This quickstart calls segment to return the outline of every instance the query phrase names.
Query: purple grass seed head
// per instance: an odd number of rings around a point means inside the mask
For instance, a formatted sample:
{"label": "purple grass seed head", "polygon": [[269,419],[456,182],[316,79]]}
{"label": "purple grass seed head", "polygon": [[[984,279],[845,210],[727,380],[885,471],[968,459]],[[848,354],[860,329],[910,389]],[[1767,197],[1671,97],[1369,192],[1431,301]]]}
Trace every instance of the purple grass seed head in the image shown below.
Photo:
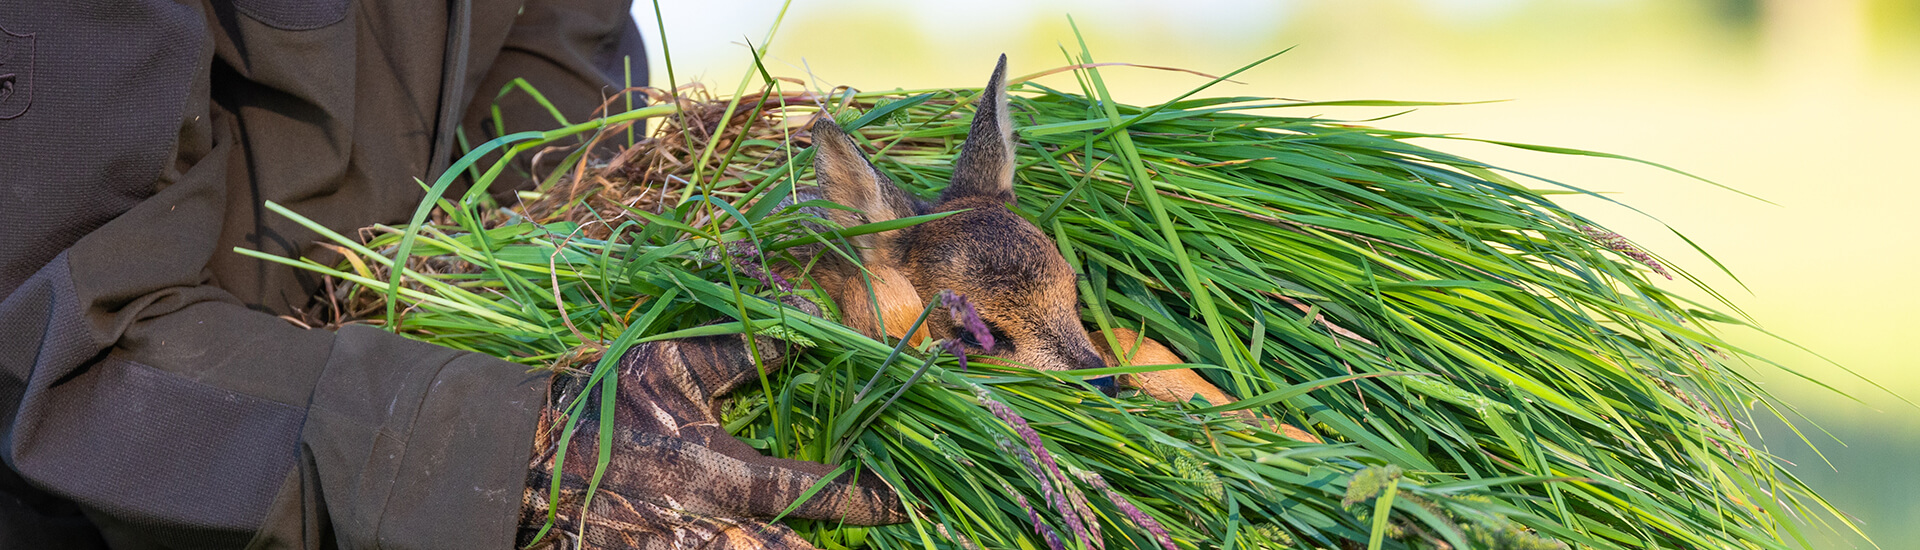
{"label": "purple grass seed head", "polygon": [[1102,491],[1121,513],[1148,532],[1166,550],[1178,550],[1171,536],[1159,522],[1139,509],[1130,501],[1111,488],[1098,473],[1082,472],[1080,477],[1096,489]]}
{"label": "purple grass seed head", "polygon": [[976,395],[996,417],[1009,424],[1025,443],[1024,449],[1000,434],[994,434],[996,443],[1004,451],[1015,456],[1036,480],[1046,500],[1061,516],[1073,535],[1098,547],[1104,547],[1089,507],[1085,505],[1085,497],[1061,470],[1051,453],[1044,447],[1037,432],[1020,416],[1005,404],[993,399],[984,388],[976,388]]}
{"label": "purple grass seed head", "polygon": [[955,324],[960,326],[969,333],[984,350],[991,351],[995,345],[994,338],[976,309],[964,295],[950,290],[943,290],[940,294],[942,301],[948,308],[950,316]]}
{"label": "purple grass seed head", "polygon": [[946,352],[955,358],[961,371],[968,372],[968,366],[967,351],[962,343],[955,340],[943,340],[940,345],[944,348]]}
{"label": "purple grass seed head", "polygon": [[1578,231],[1596,243],[1604,247],[1619,253],[1646,266],[1656,273],[1670,280],[1674,278],[1667,269],[1649,254],[1639,248],[1617,233],[1587,225],[1581,224],[1575,226]]}
{"label": "purple grass seed head", "polygon": [[743,239],[730,242],[724,246],[714,249],[709,255],[710,259],[718,261],[724,258],[736,271],[767,286],[775,288],[782,292],[792,292],[795,286],[779,274],[763,268],[761,261],[763,254],[753,241]]}
{"label": "purple grass seed head", "polygon": [[1035,532],[1045,540],[1050,550],[1065,550],[1065,546],[1054,530],[1044,522],[1036,509],[1032,507],[1022,494],[1002,481],[1003,488],[1010,494],[1019,508],[1026,511]]}

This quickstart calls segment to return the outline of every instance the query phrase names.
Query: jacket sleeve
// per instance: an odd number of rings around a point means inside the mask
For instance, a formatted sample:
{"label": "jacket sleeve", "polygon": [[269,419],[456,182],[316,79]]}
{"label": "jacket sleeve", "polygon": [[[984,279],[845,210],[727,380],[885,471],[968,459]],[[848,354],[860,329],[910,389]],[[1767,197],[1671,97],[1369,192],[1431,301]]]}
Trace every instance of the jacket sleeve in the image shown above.
{"label": "jacket sleeve", "polygon": [[257,538],[269,547],[328,548],[333,540],[349,548],[504,547],[513,535],[535,414],[542,403],[546,378],[500,360],[403,339],[373,328],[350,326],[336,333],[301,329],[272,316],[243,307],[215,287],[183,285],[161,289],[119,309],[101,295],[101,281],[129,271],[161,267],[116,262],[113,243],[90,242],[91,236],[43,269],[0,307],[0,319],[9,334],[39,334],[39,342],[9,342],[4,375],[17,401],[6,427],[6,462],[34,486],[79,504],[108,537],[181,548],[237,548]]}
{"label": "jacket sleeve", "polygon": [[[284,269],[231,258],[236,230],[247,241],[301,250],[310,233],[260,231],[259,212],[236,225],[236,208],[258,208],[260,196],[309,201],[317,219],[352,219],[344,210],[371,206],[333,196],[275,188],[262,166],[300,160],[272,157],[263,130],[286,114],[238,106],[250,98],[301,97],[312,90],[287,87],[226,96],[214,83],[237,78],[211,61],[233,39],[218,24],[250,30],[275,17],[293,27],[328,13],[208,14],[203,7],[164,1],[122,1],[0,13],[0,25],[10,30],[38,25],[34,104],[24,115],[0,121],[0,171],[11,194],[0,208],[8,248],[18,241],[55,251],[49,258],[5,257],[7,270],[26,273],[0,284],[0,463],[0,547],[32,547],[34,528],[74,520],[48,501],[78,509],[106,543],[118,548],[429,548],[504,548],[512,542],[537,413],[543,404],[547,378],[505,361],[407,340],[374,328],[349,326],[336,332],[302,329],[276,317],[286,312],[235,296],[249,270]],[[354,150],[352,154],[404,154]]]}

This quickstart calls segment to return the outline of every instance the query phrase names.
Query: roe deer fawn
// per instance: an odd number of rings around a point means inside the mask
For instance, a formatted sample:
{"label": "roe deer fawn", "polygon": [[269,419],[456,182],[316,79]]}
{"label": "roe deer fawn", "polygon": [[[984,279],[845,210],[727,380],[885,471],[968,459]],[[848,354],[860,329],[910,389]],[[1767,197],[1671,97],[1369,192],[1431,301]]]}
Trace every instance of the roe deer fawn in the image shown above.
{"label": "roe deer fawn", "polygon": [[[956,338],[972,353],[1043,370],[1087,369],[1117,364],[1102,335],[1085,330],[1079,315],[1076,273],[1045,234],[1014,211],[1015,144],[1006,91],[1006,59],[1003,54],[987,85],[976,99],[977,111],[953,169],[953,177],[936,202],[927,203],[901,189],[869,162],[854,140],[824,113],[810,125],[818,191],[803,191],[803,200],[820,197],[858,211],[815,209],[842,228],[931,213],[960,211],[954,215],[900,229],[852,237],[861,266],[816,248],[803,254],[819,254],[811,277],[841,309],[845,324],[870,336],[903,338],[924,304],[946,288],[968,297],[989,329],[995,345],[987,350],[967,331],[943,316],[933,315],[913,338]],[[1188,368],[1120,376],[1117,382],[1164,401],[1185,401],[1197,395],[1215,406],[1235,401]],[[1172,364],[1184,362],[1159,342],[1145,340],[1129,356],[1132,364]],[[1319,442],[1317,437],[1296,427],[1259,418],[1248,411],[1236,412],[1298,441]],[[1140,340],[1132,330],[1115,329],[1115,340],[1126,345]],[[870,297],[860,268],[867,270],[875,294]]]}

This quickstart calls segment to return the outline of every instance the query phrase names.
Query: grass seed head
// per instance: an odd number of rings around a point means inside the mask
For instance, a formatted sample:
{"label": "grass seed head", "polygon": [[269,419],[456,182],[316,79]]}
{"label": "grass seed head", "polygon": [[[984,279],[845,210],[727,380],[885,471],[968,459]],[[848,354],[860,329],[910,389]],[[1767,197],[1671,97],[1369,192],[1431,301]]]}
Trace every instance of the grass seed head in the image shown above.
{"label": "grass seed head", "polygon": [[1370,500],[1380,495],[1388,485],[1397,483],[1403,475],[1403,471],[1397,465],[1388,465],[1367,467],[1354,474],[1347,488],[1345,497],[1342,501],[1342,506],[1351,507]]}
{"label": "grass seed head", "polygon": [[995,339],[976,309],[964,295],[950,290],[942,290],[939,295],[946,306],[954,324],[966,330],[984,350],[992,351],[995,346]]}

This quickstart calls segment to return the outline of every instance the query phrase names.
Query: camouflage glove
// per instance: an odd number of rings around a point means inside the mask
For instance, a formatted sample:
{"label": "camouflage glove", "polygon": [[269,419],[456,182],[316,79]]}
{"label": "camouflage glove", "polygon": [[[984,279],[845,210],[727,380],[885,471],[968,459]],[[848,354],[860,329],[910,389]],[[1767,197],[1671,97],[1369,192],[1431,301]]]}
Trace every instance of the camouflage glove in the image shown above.
{"label": "camouflage glove", "polygon": [[[814,548],[784,526],[764,522],[787,508],[832,470],[824,464],[767,457],[730,435],[719,421],[717,399],[739,386],[758,379],[744,335],[728,335],[653,342],[634,346],[620,358],[612,459],[588,510],[580,506],[595,467],[598,392],[585,392],[590,402],[562,463],[560,501],[549,501],[555,454],[567,422],[564,411],[584,379],[562,375],[555,380],[556,403],[542,415],[525,498],[519,547],[574,549],[625,548],[657,549],[678,548]],[[906,521],[899,497],[871,471],[855,476],[850,471],[795,508],[790,517],[847,522],[852,525],[878,525]],[[756,342],[763,361],[770,366],[782,364],[788,344],[761,335]],[[534,538],[548,519],[549,509],[556,512],[555,526],[536,542]],[[799,309],[813,311],[812,303],[784,299]]]}

